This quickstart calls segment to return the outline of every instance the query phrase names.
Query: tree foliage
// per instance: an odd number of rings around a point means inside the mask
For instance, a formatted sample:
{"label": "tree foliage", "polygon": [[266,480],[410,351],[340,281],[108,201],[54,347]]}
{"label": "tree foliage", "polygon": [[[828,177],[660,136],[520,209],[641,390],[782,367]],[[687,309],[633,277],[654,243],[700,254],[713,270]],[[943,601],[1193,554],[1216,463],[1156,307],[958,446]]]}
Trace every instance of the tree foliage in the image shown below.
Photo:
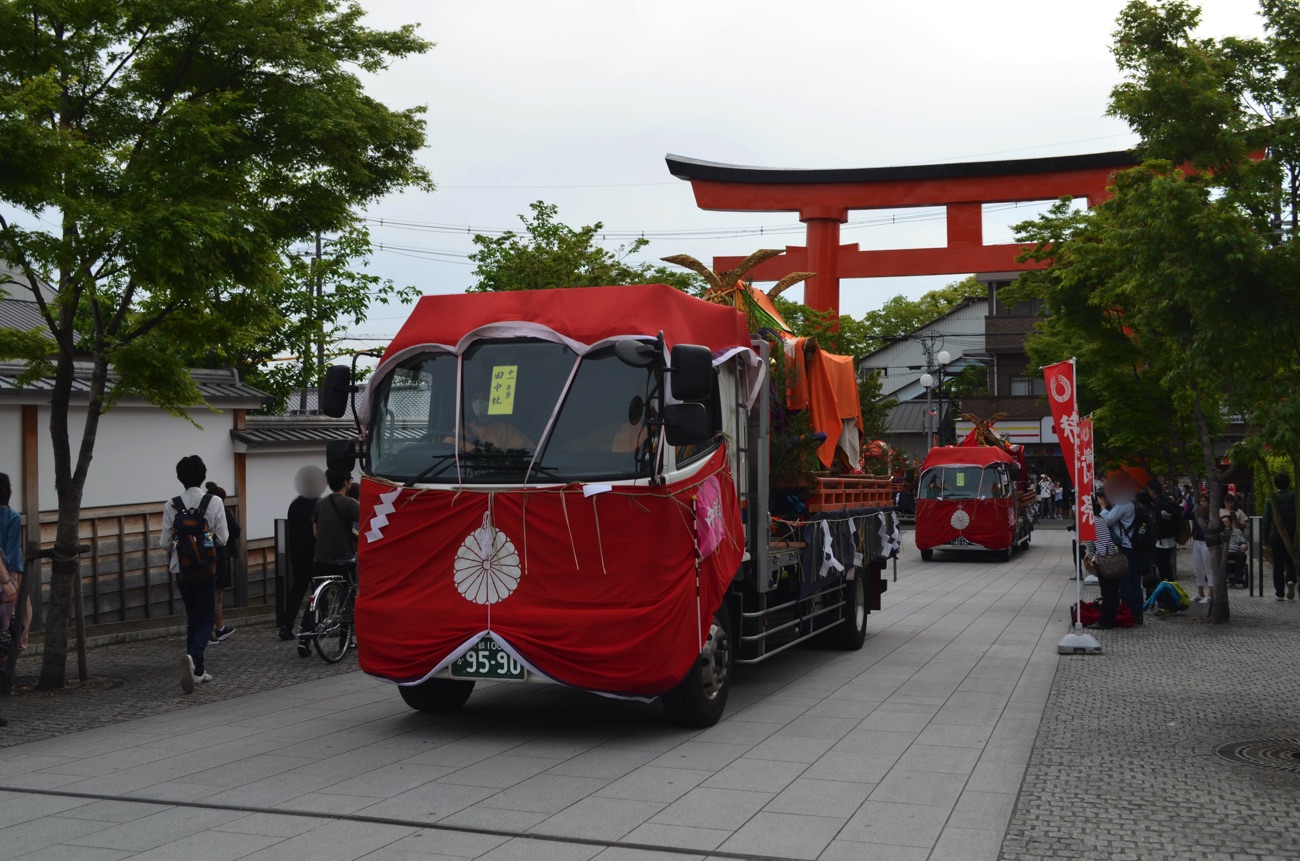
{"label": "tree foliage", "polygon": [[[1300,5],[1292,0],[1263,0],[1260,5],[1267,35],[1263,39],[1206,39],[1195,36],[1200,10],[1184,2],[1129,2],[1120,16],[1113,51],[1124,80],[1113,90],[1109,113],[1125,119],[1141,137],[1142,165],[1116,176],[1112,197],[1084,215],[1059,206],[1038,221],[1018,226],[1021,238],[1035,243],[1034,257],[1052,262],[1048,270],[1023,276],[1015,289],[1045,298],[1051,314],[1028,349],[1039,364],[1078,355],[1081,409],[1096,411],[1099,441],[1113,456],[1165,446],[1169,462],[1195,447],[1200,471],[1210,479],[1212,507],[1218,508],[1217,453],[1226,414],[1245,415],[1249,432],[1237,455],[1260,461],[1265,450],[1283,453],[1294,473],[1300,464],[1295,397],[1300,387],[1300,251],[1285,224],[1296,225],[1297,201],[1283,196],[1282,188],[1296,188],[1300,157],[1296,115],[1300,105]],[[1219,574],[1213,611],[1216,622],[1227,619],[1227,595]]]}
{"label": "tree foliage", "polygon": [[[82,494],[101,416],[125,395],[140,397],[176,414],[201,401],[184,361],[223,339],[244,337],[230,318],[261,334],[277,327],[271,299],[285,287],[283,255],[291,242],[348,226],[357,207],[404,186],[431,187],[413,155],[424,143],[423,109],[393,110],[366,95],[357,72],[378,73],[393,59],[428,50],[411,25],[387,32],[363,27],[360,6],[335,0],[112,0],[11,0],[0,5],[0,201],[20,214],[0,218],[0,255],[23,274],[17,289],[31,289],[54,344],[53,354],[31,372],[53,374],[51,432],[59,510],[40,686],[59,687],[63,683]],[[75,358],[91,363],[85,419],[75,446],[69,420]],[[29,345],[7,336],[0,348],[32,360]],[[51,282],[57,295],[47,302],[35,288],[39,278]]]}
{"label": "tree foliage", "polygon": [[476,264],[474,275],[477,281],[467,292],[498,292],[557,288],[656,283],[666,284],[687,292],[699,293],[704,282],[695,274],[646,262],[632,263],[628,260],[647,246],[650,241],[640,237],[611,251],[599,245],[603,222],[574,229],[558,220],[558,206],[540,201],[529,204],[532,215],[519,215],[524,228],[522,233],[508,231],[499,236],[475,235],[472,240],[479,249],[469,256]]}

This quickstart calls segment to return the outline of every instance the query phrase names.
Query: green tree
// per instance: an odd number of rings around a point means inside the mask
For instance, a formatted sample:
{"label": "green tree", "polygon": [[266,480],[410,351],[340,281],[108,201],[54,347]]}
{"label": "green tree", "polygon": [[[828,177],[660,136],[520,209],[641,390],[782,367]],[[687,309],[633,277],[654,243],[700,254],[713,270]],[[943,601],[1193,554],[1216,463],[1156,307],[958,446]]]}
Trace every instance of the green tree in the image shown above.
{"label": "green tree", "polygon": [[475,235],[472,242],[479,248],[468,258],[476,263],[474,274],[477,281],[467,292],[498,292],[557,288],[654,283],[667,284],[687,292],[699,293],[704,282],[695,274],[645,262],[631,264],[628,259],[643,250],[649,243],[645,238],[638,238],[611,251],[597,244],[604,224],[600,222],[574,229],[557,220],[558,206],[540,201],[529,204],[532,215],[520,214],[524,233],[508,231],[499,236]]}
{"label": "green tree", "polygon": [[[264,298],[282,286],[282,254],[292,242],[349,225],[357,207],[404,186],[432,187],[413,157],[425,140],[422,108],[394,111],[365,94],[357,72],[378,73],[393,59],[428,50],[411,25],[387,32],[364,27],[360,6],[335,0],[230,0],[220,4],[190,0],[15,0],[0,4],[0,200],[22,214],[0,219],[0,255],[23,273],[21,288],[33,290],[55,348],[48,359],[17,337],[0,338],[0,348],[31,361],[31,375],[52,374],[50,427],[59,511],[40,687],[57,689],[64,681],[82,494],[101,418],[119,398],[135,395],[178,415],[201,400],[183,361],[224,332],[227,308],[236,307],[258,326],[271,327]],[[69,427],[74,359],[91,364],[83,427]],[[35,288],[38,277],[51,281],[58,295],[48,303]]]}
{"label": "green tree", "polygon": [[[1191,436],[1211,488],[1211,507],[1217,508],[1220,494],[1215,457],[1225,413],[1246,415],[1250,435],[1240,451],[1257,460],[1265,450],[1281,451],[1296,471],[1295,394],[1300,388],[1300,263],[1297,248],[1282,228],[1296,224],[1296,200],[1286,200],[1279,189],[1296,186],[1300,147],[1295,116],[1300,104],[1300,5],[1292,0],[1265,0],[1260,5],[1267,35],[1261,39],[1197,39],[1200,10],[1184,2],[1130,2],[1120,15],[1113,51],[1124,79],[1112,92],[1110,113],[1126,120],[1142,139],[1137,151],[1147,162],[1116,177],[1112,197],[1087,214],[1069,215],[1061,207],[1020,232],[1036,244],[1035,256],[1053,261],[1050,270],[1021,279],[1046,298],[1053,317],[1030,354],[1042,362],[1093,352],[1080,396],[1096,403],[1099,437],[1134,450],[1140,433],[1171,436],[1171,451]],[[1228,607],[1221,566],[1215,585],[1214,621],[1227,621]]]}

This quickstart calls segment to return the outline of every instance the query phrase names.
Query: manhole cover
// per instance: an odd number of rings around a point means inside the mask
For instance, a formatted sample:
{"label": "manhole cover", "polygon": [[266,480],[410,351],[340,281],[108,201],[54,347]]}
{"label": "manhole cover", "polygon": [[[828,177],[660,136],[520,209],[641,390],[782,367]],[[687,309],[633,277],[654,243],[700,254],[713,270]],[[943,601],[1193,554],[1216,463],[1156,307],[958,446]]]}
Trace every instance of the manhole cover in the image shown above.
{"label": "manhole cover", "polygon": [[1257,740],[1232,742],[1218,746],[1213,750],[1216,755],[1233,763],[1300,773],[1300,739],[1263,739]]}

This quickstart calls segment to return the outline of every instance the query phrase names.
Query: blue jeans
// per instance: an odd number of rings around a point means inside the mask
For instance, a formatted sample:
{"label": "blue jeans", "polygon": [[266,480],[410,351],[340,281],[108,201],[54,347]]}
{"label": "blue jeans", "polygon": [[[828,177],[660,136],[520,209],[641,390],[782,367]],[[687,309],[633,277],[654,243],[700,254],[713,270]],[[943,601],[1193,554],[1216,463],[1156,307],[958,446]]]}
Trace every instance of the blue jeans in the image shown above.
{"label": "blue jeans", "polygon": [[1142,608],[1144,601],[1143,589],[1141,582],[1142,572],[1138,553],[1130,548],[1119,546],[1121,553],[1126,557],[1129,567],[1127,574],[1120,581],[1119,596],[1129,608],[1136,625],[1142,621]]}
{"label": "blue jeans", "polygon": [[215,617],[215,577],[209,577],[199,581],[182,581],[178,578],[176,583],[186,610],[187,622],[187,652],[193,660],[196,674],[200,676],[204,673],[204,652],[213,630]]}

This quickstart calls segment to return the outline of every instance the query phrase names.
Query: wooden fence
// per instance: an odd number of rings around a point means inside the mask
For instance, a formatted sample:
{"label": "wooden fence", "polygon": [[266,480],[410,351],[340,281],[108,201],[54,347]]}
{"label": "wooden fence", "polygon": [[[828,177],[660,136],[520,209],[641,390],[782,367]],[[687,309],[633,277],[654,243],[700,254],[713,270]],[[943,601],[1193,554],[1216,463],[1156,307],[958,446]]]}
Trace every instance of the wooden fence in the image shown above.
{"label": "wooden fence", "polygon": [[[170,548],[158,546],[164,502],[83,509],[80,530],[80,542],[91,549],[81,560],[81,588],[84,618],[87,625],[140,622],[148,619],[184,615],[184,607],[168,569]],[[232,564],[232,588],[225,591],[225,607],[266,607],[268,612],[275,606],[276,542],[268,538],[250,542],[240,541]],[[41,630],[44,613],[40,610],[49,598],[50,562],[41,562],[41,594],[32,596],[34,606],[33,631]],[[41,549],[53,549],[58,512],[49,511],[40,514]],[[232,496],[225,501],[232,514],[237,514],[240,499]],[[26,565],[29,572],[37,567],[34,561]]]}

